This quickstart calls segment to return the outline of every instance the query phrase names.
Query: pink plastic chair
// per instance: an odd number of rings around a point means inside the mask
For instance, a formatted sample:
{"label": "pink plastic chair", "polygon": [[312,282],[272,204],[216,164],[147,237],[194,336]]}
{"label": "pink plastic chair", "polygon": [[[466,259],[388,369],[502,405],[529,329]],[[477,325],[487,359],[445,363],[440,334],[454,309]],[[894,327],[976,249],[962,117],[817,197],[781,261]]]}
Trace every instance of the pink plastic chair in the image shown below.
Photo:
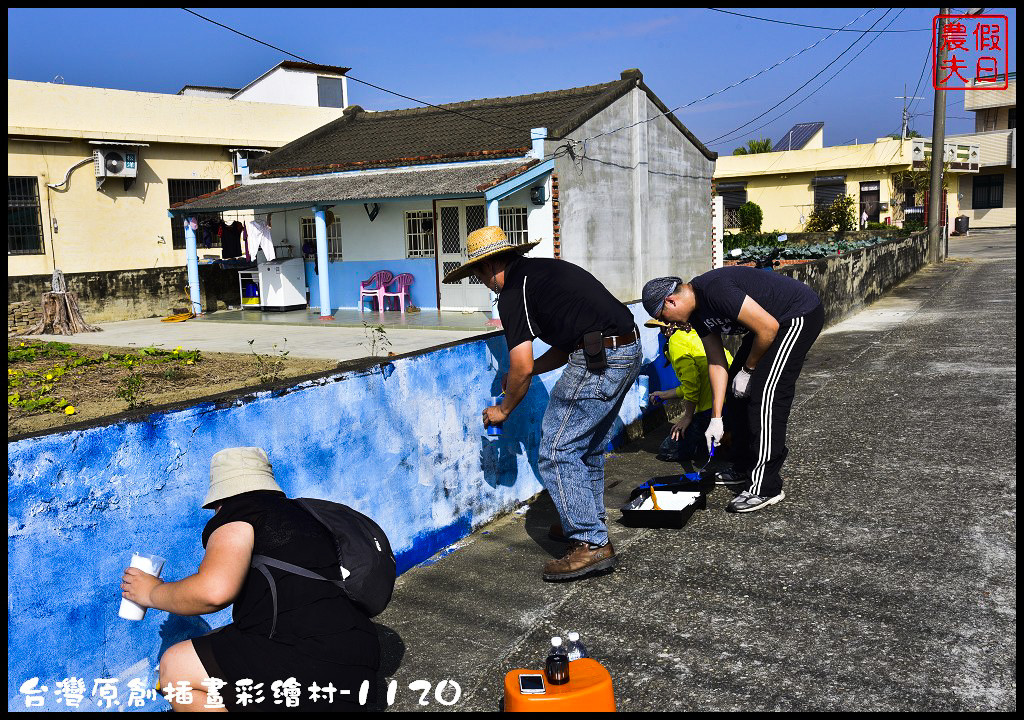
{"label": "pink plastic chair", "polygon": [[404,308],[406,296],[408,297],[410,305],[412,304],[409,288],[414,283],[414,276],[407,273],[403,273],[396,276],[393,281],[395,288],[394,292],[385,291],[382,296],[384,298],[398,298],[402,314],[405,312]]}
{"label": "pink plastic chair", "polygon": [[390,271],[382,270],[373,274],[370,279],[364,282],[360,282],[360,310],[363,311],[363,305],[364,297],[376,298],[379,311],[383,312],[384,308],[383,297],[388,285],[392,282],[393,275]]}

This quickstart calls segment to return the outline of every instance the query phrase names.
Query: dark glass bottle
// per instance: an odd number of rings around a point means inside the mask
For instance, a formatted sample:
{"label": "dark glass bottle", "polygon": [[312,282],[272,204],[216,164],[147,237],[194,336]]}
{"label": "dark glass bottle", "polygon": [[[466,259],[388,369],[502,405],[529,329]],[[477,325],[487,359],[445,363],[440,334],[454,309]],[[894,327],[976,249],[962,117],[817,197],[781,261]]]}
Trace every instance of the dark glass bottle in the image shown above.
{"label": "dark glass bottle", "polygon": [[569,659],[565,648],[562,644],[562,639],[557,636],[552,638],[552,647],[546,661],[545,672],[548,683],[554,685],[559,685],[569,683]]}

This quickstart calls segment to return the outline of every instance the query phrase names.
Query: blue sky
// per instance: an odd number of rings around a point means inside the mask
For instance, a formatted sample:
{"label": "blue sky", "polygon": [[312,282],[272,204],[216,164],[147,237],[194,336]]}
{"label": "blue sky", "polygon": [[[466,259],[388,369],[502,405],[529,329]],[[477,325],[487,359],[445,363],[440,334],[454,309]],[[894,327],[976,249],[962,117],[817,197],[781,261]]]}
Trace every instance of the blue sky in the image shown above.
{"label": "blue sky", "polygon": [[[351,67],[351,76],[433,103],[514,95],[610,82],[625,68],[640,68],[648,85],[671,109],[690,102],[772,65],[828,35],[829,31],[762,22],[703,9],[195,9],[199,13],[315,62]],[[288,56],[210,24],[179,9],[74,9],[8,9],[8,77],[21,80],[52,81],[58,75],[69,84],[174,94],[185,84],[241,87]],[[718,143],[712,140],[746,123],[798,88],[853,43],[859,34],[841,32],[766,74],[676,113],[712,149],[726,155],[753,137],[779,138],[796,122],[825,121],[825,145],[870,141],[900,129],[901,101],[893,96],[914,95],[929,43],[930,32],[882,33],[860,56],[850,60],[875,34],[864,38],[817,79],[772,113]],[[853,21],[850,29],[867,29],[886,9],[738,9],[736,10],[773,19],[839,28]],[[900,9],[896,7],[873,28],[896,30],[930,28],[935,9],[907,8],[889,25]],[[350,101],[375,110],[411,107],[415,104],[350,81]],[[927,70],[918,90],[910,126],[927,136],[931,131],[932,93]],[[973,115],[963,109],[963,93],[950,92],[947,104],[947,132],[973,132]],[[1015,9],[988,9],[1010,17],[1010,71],[1015,71]],[[839,70],[835,78],[789,113],[785,112]]]}

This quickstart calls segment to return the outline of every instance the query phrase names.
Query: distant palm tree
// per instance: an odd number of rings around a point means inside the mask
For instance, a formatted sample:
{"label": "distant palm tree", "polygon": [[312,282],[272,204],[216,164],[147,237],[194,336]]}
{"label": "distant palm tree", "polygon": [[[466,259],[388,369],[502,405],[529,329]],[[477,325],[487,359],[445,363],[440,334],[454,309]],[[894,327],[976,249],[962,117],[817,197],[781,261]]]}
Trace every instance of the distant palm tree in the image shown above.
{"label": "distant palm tree", "polygon": [[737,148],[733,151],[732,155],[743,155],[772,152],[773,143],[770,138],[763,138],[748,141],[747,146]]}
{"label": "distant palm tree", "polygon": [[[910,138],[917,138],[924,137],[918,131],[912,130],[908,130],[907,137]],[[892,133],[886,137],[899,140],[901,136],[897,133]]]}

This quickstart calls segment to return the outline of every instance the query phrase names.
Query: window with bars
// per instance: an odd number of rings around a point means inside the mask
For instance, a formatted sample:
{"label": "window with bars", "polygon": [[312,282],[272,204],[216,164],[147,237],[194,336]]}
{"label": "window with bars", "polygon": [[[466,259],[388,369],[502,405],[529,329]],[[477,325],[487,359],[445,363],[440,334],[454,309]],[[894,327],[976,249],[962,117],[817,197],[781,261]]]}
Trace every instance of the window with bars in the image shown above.
{"label": "window with bars", "polygon": [[814,206],[830,206],[834,201],[840,197],[845,196],[846,192],[845,184],[828,184],[824,185],[819,185],[814,187]]}
{"label": "window with bars", "polygon": [[[340,220],[334,215],[334,221],[326,224],[328,245],[328,260],[332,262],[339,262],[343,261],[341,227]],[[313,253],[304,254],[305,259],[314,259],[316,255],[317,240],[316,238],[315,219],[311,217],[302,217],[300,221],[302,248],[313,247]]]}
{"label": "window with bars", "polygon": [[1004,184],[1002,174],[995,175],[978,175],[973,177],[972,188],[972,209],[990,209],[1003,207],[1003,190]]}
{"label": "window with bars", "polygon": [[38,184],[37,177],[8,177],[8,241],[9,255],[22,254],[40,254],[44,252]]}
{"label": "window with bars", "polygon": [[528,242],[528,234],[527,211],[527,207],[501,207],[499,210],[499,223],[501,228],[505,233],[510,243],[514,245],[519,245]]}
{"label": "window with bars", "polygon": [[747,191],[745,187],[742,183],[720,183],[717,190],[718,194],[723,198],[723,228],[739,228],[740,226],[738,209],[747,202]]}
{"label": "window with bars", "polygon": [[[180,179],[169,179],[167,184],[169,197],[169,205],[173,205],[220,189],[220,180]],[[185,249],[185,235],[182,218],[176,217],[171,219],[172,233],[172,249]],[[199,222],[223,219],[220,213],[199,213],[194,216]],[[204,247],[221,247],[220,238],[215,236],[210,237],[210,245],[206,246],[202,241],[201,234],[197,232],[197,241]]]}
{"label": "window with bars", "polygon": [[434,217],[432,211],[405,212],[405,225],[407,252],[407,257],[434,257],[435,252],[434,235]]}

